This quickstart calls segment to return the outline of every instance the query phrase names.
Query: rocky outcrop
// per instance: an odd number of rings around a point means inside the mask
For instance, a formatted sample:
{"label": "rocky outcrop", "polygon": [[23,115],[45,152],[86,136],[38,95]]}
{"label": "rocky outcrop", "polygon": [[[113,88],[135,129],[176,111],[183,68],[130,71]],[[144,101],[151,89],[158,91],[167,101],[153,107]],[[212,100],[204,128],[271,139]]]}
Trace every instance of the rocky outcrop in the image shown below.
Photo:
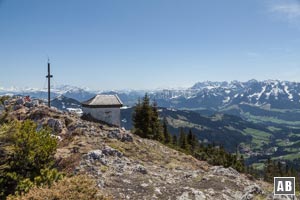
{"label": "rocky outcrop", "polygon": [[84,120],[74,114],[67,113],[41,105],[28,108],[21,104],[16,104],[20,106],[19,110],[12,111],[8,116],[12,118],[16,116],[22,120],[31,119],[37,122],[40,127],[49,126],[54,130],[55,136],[60,138],[59,145],[56,155],[57,162],[60,169],[70,174],[87,174],[97,181],[98,186],[104,191],[111,195],[115,199],[174,199],[185,200],[189,199],[206,200],[231,200],[238,199],[242,200],[255,199],[273,199],[272,190],[272,185],[256,180],[250,180],[245,174],[241,174],[232,168],[225,168],[222,166],[211,166],[206,162],[197,160],[178,151],[171,149],[156,141],[140,138],[126,130]]}

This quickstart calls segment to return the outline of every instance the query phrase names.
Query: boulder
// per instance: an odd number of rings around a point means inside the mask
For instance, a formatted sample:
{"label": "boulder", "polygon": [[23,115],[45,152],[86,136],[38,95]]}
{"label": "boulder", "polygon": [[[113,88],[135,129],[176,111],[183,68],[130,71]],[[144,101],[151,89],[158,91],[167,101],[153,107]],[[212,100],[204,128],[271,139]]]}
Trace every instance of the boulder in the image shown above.
{"label": "boulder", "polygon": [[28,108],[30,108],[34,107],[34,104],[31,102],[25,102],[24,106]]}
{"label": "boulder", "polygon": [[240,175],[238,171],[230,167],[229,168],[225,168],[222,166],[214,166],[210,168],[212,169],[210,170],[214,173],[213,174],[217,175],[221,175],[231,177],[236,177]]}
{"label": "boulder", "polygon": [[3,104],[6,106],[10,105],[9,104],[9,101],[7,100],[5,100]]}
{"label": "boulder", "polygon": [[110,138],[112,138],[120,140],[122,139],[122,135],[119,129],[115,130],[113,130],[108,133],[107,136]]}
{"label": "boulder", "polygon": [[134,172],[138,172],[143,174],[147,174],[148,173],[144,166],[138,164],[133,170]]}
{"label": "boulder", "polygon": [[252,185],[251,185],[245,188],[243,196],[242,195],[241,200],[252,200],[254,197],[254,195],[261,194],[262,194],[262,190],[261,187],[256,184]]}
{"label": "boulder", "polygon": [[123,142],[133,142],[133,137],[128,133],[122,133],[120,129],[116,129],[118,130],[113,130],[108,133],[107,135],[109,138],[113,138],[119,140]]}
{"label": "boulder", "polygon": [[18,110],[22,108],[22,105],[16,104],[18,105],[14,105],[13,109],[14,111]]}
{"label": "boulder", "polygon": [[54,119],[50,118],[49,120],[48,118],[47,125],[50,127],[56,132],[60,133],[62,131],[63,125],[61,121],[57,119]]}
{"label": "boulder", "polygon": [[0,113],[1,115],[4,110],[5,110],[4,106],[0,105]]}
{"label": "boulder", "polygon": [[107,156],[113,156],[122,157],[123,155],[124,154],[115,149],[108,146],[106,146],[102,151],[103,154]]}
{"label": "boulder", "polygon": [[127,133],[123,135],[121,139],[122,142],[133,142],[133,137],[129,134]]}
{"label": "boulder", "polygon": [[88,151],[87,158],[88,160],[92,162],[96,161],[100,161],[103,165],[107,165],[108,164],[108,160],[105,157],[105,156],[101,150],[93,150],[89,152]]}
{"label": "boulder", "polygon": [[24,102],[23,98],[18,98],[20,99],[17,99],[15,104],[18,105],[23,105],[24,103]]}

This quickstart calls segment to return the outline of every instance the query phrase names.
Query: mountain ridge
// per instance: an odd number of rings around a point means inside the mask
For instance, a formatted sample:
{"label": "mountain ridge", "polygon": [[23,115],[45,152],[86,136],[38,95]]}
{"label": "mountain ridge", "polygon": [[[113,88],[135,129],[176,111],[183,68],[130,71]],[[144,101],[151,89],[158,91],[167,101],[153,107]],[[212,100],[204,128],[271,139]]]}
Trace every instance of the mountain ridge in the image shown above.
{"label": "mountain ridge", "polygon": [[71,113],[64,112],[39,104],[33,107],[22,103],[16,98],[12,98],[5,102],[5,108],[14,107],[14,109],[7,109],[7,115],[4,117],[8,120],[26,120],[31,119],[40,126],[49,126],[59,143],[55,157],[57,161],[57,168],[70,175],[86,174],[97,182],[97,186],[102,190],[103,194],[108,194],[114,199],[205,199],[209,200],[220,199],[228,200],[237,199],[249,199],[258,198],[273,199],[272,188],[271,184],[258,180],[253,179],[253,177],[238,172],[232,168],[225,168],[221,166],[211,166],[207,162],[198,160],[188,155],[170,148],[162,144],[157,141],[141,138],[128,131],[114,127],[110,127],[106,125],[83,120],[78,116]]}

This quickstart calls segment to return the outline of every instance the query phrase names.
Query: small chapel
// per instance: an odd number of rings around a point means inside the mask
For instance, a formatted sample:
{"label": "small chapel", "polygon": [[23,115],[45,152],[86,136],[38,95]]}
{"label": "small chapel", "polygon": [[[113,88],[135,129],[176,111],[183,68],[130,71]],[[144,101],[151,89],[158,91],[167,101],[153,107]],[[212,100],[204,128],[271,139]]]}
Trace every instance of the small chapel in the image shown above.
{"label": "small chapel", "polygon": [[120,127],[120,109],[123,105],[123,104],[117,95],[107,95],[101,94],[81,103],[82,107],[83,114],[85,115],[89,115],[93,118],[97,120],[102,121],[111,125],[112,125]]}

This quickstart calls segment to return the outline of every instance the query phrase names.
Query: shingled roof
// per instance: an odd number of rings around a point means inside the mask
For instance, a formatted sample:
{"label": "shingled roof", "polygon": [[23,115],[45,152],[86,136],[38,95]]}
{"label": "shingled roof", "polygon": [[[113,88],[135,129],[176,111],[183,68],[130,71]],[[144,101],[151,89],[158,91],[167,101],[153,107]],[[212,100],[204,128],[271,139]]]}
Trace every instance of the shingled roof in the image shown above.
{"label": "shingled roof", "polygon": [[123,104],[117,95],[96,95],[96,96],[88,100],[81,103],[83,107],[103,108],[104,107],[122,107]]}

